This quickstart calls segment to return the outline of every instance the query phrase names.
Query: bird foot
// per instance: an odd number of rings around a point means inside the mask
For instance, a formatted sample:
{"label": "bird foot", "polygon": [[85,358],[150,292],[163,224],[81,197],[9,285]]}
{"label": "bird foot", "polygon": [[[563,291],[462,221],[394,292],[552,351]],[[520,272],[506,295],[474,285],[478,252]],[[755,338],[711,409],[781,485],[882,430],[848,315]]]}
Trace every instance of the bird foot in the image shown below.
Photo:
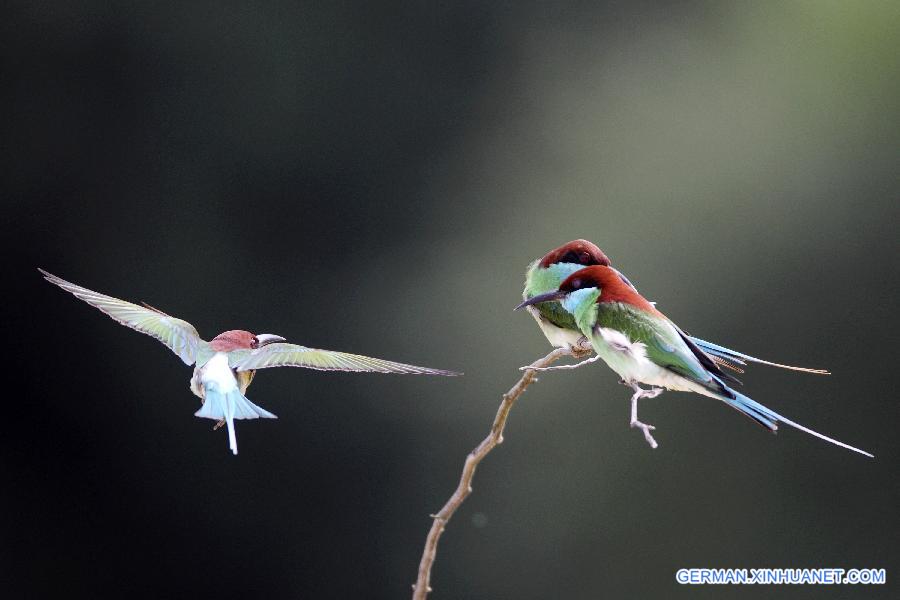
{"label": "bird foot", "polygon": [[630,387],[635,391],[631,399],[631,410],[630,427],[641,429],[648,444],[654,449],[658,448],[658,444],[650,432],[656,427],[644,423],[638,420],[637,411],[638,400],[644,398],[654,398],[662,393],[665,389],[659,388],[642,389],[636,382],[629,382],[622,380],[621,383]]}
{"label": "bird foot", "polygon": [[215,431],[219,429],[224,426],[225,426],[226,422],[224,419],[223,420],[219,420],[215,425],[213,429],[213,431]]}
{"label": "bird foot", "polygon": [[642,430],[644,435],[645,439],[652,449],[656,449],[658,446],[658,444],[650,432],[651,430],[655,430],[655,426],[649,425],[637,420],[633,420],[629,423],[631,428],[637,428]]}
{"label": "bird foot", "polygon": [[573,357],[578,358],[582,358],[588,356],[593,352],[593,348],[590,342],[586,337],[582,336],[576,345],[570,346],[569,349]]}

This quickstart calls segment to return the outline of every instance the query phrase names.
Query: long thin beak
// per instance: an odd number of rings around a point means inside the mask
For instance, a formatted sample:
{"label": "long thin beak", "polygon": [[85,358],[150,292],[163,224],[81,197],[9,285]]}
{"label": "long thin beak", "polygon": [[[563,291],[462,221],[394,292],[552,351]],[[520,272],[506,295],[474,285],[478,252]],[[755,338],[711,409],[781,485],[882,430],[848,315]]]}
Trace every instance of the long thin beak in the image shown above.
{"label": "long thin beak", "polygon": [[258,347],[262,347],[269,344],[279,342],[285,342],[286,339],[280,336],[273,334],[259,334],[255,337],[257,337],[258,343]]}
{"label": "long thin beak", "polygon": [[516,306],[514,310],[518,310],[527,306],[552,301],[557,301],[567,296],[567,292],[557,290],[555,291],[534,296],[524,301],[517,306]]}

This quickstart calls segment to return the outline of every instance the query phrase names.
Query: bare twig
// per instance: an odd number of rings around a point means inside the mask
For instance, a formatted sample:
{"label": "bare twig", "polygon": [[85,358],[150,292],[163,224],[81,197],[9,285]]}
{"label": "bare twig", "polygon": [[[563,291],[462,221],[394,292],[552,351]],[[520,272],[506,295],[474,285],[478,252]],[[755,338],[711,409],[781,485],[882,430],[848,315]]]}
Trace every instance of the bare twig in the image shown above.
{"label": "bare twig", "polygon": [[529,365],[519,380],[503,397],[488,436],[467,456],[458,486],[450,498],[437,514],[431,515],[433,522],[427,537],[418,572],[417,580],[413,587],[413,600],[424,600],[431,590],[430,585],[431,570],[435,559],[439,539],[451,517],[472,491],[471,483],[477,466],[494,447],[503,442],[503,432],[511,408],[531,383],[536,381],[536,369],[544,368],[564,356],[582,357],[591,352],[590,343],[583,339],[580,346],[556,349],[542,358]]}
{"label": "bare twig", "polygon": [[530,365],[525,367],[520,367],[520,370],[524,371],[530,369],[539,372],[544,372],[556,370],[568,370],[575,369],[594,362],[600,359],[600,355],[596,355],[578,363],[554,366],[550,366],[537,368]]}

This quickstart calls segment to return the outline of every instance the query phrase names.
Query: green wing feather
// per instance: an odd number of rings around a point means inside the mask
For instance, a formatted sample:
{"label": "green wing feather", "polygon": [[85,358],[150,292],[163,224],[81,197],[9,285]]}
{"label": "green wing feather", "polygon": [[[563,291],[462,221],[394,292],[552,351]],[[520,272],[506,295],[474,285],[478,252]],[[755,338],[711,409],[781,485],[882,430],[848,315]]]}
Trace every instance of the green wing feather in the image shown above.
{"label": "green wing feather", "polygon": [[302,367],[320,370],[439,375],[449,376],[460,375],[455,372],[417,366],[354,354],[311,348],[289,343],[273,343],[254,350],[236,350],[229,353],[229,365],[239,371],[253,370],[274,367]]}
{"label": "green wing feather", "polygon": [[654,315],[620,302],[601,302],[598,306],[597,323],[599,327],[610,328],[620,331],[633,342],[643,343],[646,347],[647,358],[661,367],[672,371],[713,391],[721,391],[721,386],[704,366],[698,357],[687,344],[676,326],[662,315]]}
{"label": "green wing feather", "polygon": [[66,281],[39,268],[46,280],[71,293],[78,298],[100,310],[121,324],[159,340],[182,359],[185,364],[192,365],[196,359],[198,348],[203,342],[195,328],[188,322],[167,315],[155,309],[147,308],[93,291]]}

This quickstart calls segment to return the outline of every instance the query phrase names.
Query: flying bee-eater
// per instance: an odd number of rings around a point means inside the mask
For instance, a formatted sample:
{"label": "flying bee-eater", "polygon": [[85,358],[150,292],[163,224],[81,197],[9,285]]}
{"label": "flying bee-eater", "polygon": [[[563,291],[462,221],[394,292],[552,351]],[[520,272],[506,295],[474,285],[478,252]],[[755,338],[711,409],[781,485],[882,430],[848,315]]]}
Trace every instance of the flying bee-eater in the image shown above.
{"label": "flying bee-eater", "polygon": [[[552,250],[539,259],[531,263],[527,269],[523,300],[551,292],[556,291],[564,280],[573,273],[587,266],[607,266],[630,288],[637,293],[637,289],[627,277],[613,267],[609,258],[600,248],[588,240],[576,239]],[[572,315],[562,308],[559,302],[550,301],[526,307],[550,343],[557,347],[577,347],[583,336]],[[776,363],[751,356],[686,334],[680,330],[689,345],[697,346],[716,363],[739,373],[743,372],[742,367],[751,362],[792,370],[818,374],[829,374],[826,370],[805,368]]]}
{"label": "flying bee-eater", "polygon": [[283,337],[272,334],[256,334],[242,330],[225,331],[208,342],[201,339],[196,329],[188,322],[171,316],[148,305],[141,306],[96,292],[66,281],[39,268],[47,280],[103,312],[121,324],[156,338],[176,354],[187,366],[195,366],[189,389],[201,399],[202,407],[194,415],[218,421],[216,428],[227,424],[230,450],[237,455],[234,419],[278,418],[271,413],[253,403],[244,396],[258,369],[274,367],[300,367],[323,370],[454,376],[460,373],[417,366],[354,354],[311,348],[289,343]]}
{"label": "flying bee-eater", "polygon": [[[654,448],[658,446],[650,431],[655,428],[637,419],[637,403],[640,398],[657,396],[665,389],[676,391],[690,391],[721,400],[772,432],[776,431],[779,423],[783,423],[841,447],[872,457],[873,455],[802,426],[730,388],[726,382],[735,379],[723,371],[661,312],[623,280],[617,271],[607,266],[591,266],[576,271],[567,277],[556,290],[532,297],[521,303],[517,308],[556,301],[574,320],[579,330],[591,343],[597,358],[601,359],[620,376],[623,383],[635,390],[631,400],[631,426],[642,430],[648,443]],[[657,386],[645,389],[638,384]]]}

